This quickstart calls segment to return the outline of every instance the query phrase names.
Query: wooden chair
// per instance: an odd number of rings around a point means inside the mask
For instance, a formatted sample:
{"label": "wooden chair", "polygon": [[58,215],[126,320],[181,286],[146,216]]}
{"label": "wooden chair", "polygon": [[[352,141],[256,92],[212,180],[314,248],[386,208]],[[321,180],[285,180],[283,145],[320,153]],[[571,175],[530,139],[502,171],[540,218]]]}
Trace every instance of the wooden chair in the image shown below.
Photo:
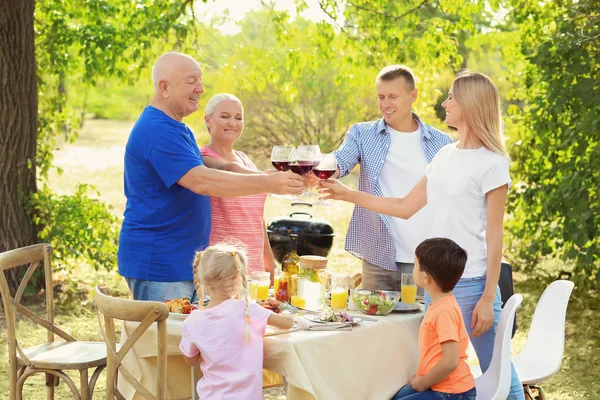
{"label": "wooden chair", "polygon": [[[167,351],[166,347],[167,335],[167,319],[169,315],[169,309],[164,303],[149,301],[138,301],[115,298],[108,295],[107,289],[97,286],[95,292],[95,301],[98,311],[104,318],[104,328],[100,322],[101,330],[106,342],[107,350],[107,380],[106,387],[108,400],[117,399],[123,399],[123,395],[119,391],[117,385],[117,378],[119,374],[131,384],[146,400],[164,400],[166,396],[166,379]],[[157,323],[158,339],[157,368],[157,376],[155,395],[142,386],[140,382],[125,368],[121,364],[126,355],[136,342],[155,322]],[[125,342],[118,345],[116,339],[114,319],[125,321],[140,322],[138,326]]]}
{"label": "wooden chair", "polygon": [[[51,260],[51,246],[47,244],[39,244],[0,253],[0,293],[2,297],[7,327],[7,339],[9,354],[9,399],[14,400],[21,400],[24,382],[33,374],[42,373],[46,374],[47,398],[54,399],[54,387],[62,379],[70,388],[74,399],[83,400],[91,399],[98,376],[106,365],[106,349],[104,343],[78,341],[72,336],[54,324],[54,308]],[[22,296],[33,274],[42,265],[45,282],[46,314],[44,318],[20,304]],[[28,318],[48,331],[46,343],[23,349],[16,338],[16,320],[17,312]],[[13,298],[10,292],[4,271],[28,264],[26,271]],[[70,377],[62,371],[75,370],[80,372],[80,391]],[[88,368],[96,368],[88,383]],[[54,341],[55,334],[65,341]]]}

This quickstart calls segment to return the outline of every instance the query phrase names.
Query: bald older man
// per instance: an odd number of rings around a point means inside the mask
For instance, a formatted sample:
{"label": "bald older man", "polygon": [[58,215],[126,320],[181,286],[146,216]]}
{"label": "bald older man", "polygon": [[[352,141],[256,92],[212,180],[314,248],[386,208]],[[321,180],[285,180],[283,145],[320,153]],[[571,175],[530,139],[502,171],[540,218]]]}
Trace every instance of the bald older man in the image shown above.
{"label": "bald older man", "polygon": [[303,178],[290,172],[278,172],[270,174],[243,174],[206,168],[192,132],[181,120],[197,110],[199,97],[204,91],[202,83],[202,69],[192,57],[181,53],[169,52],[160,57],[153,68],[154,94],[151,104],[144,109],[131,131],[126,147],[124,163],[124,183],[127,200],[120,237],[118,256],[119,271],[126,279],[135,299],[160,301],[183,297],[197,300],[193,283],[192,266],[195,251],[204,249],[208,244],[211,227],[211,213],[210,196],[221,197],[241,196],[267,192],[282,194],[286,193],[299,194],[303,188]]}

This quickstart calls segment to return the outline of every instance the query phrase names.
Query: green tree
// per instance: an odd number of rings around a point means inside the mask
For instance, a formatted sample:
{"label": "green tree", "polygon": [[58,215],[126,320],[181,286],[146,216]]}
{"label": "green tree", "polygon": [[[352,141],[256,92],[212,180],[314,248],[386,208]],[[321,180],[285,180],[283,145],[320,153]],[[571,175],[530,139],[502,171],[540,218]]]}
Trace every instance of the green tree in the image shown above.
{"label": "green tree", "polygon": [[[68,140],[74,139],[70,115],[65,108],[65,78],[74,75],[86,84],[94,85],[98,77],[111,75],[124,79],[132,79],[142,66],[146,65],[152,53],[152,40],[172,32],[182,39],[195,21],[185,14],[194,1],[154,0],[107,0],[89,1],[27,0],[9,0],[4,2],[0,14],[0,96],[0,169],[4,175],[0,182],[0,200],[3,206],[0,212],[0,251],[36,243],[38,228],[34,220],[36,216],[25,206],[37,189],[36,178],[38,173],[44,177],[50,167],[57,136],[65,133]],[[8,275],[9,285],[14,289],[18,271],[11,271]]]}
{"label": "green tree", "polygon": [[361,56],[354,62],[380,66],[402,63],[409,64],[414,70],[418,79],[418,85],[426,103],[420,106],[424,108],[434,103],[437,86],[438,76],[448,69],[457,72],[466,67],[469,52],[465,44],[469,38],[480,33],[493,24],[493,7],[496,2],[445,0],[409,0],[405,1],[387,0],[319,0],[320,6],[355,47],[361,51]]}
{"label": "green tree", "polygon": [[346,50],[346,39],[334,33],[331,27],[327,28],[301,18],[289,22],[287,13],[270,10],[251,13],[241,23],[242,32],[235,37],[237,46],[225,65],[220,67],[215,87],[225,88],[239,95],[245,104],[247,131],[240,143],[243,148],[263,153],[269,152],[273,144],[290,144],[319,143],[324,151],[330,151],[338,147],[350,125],[358,120],[373,119],[378,115],[374,90],[374,79],[378,68],[350,64],[347,59],[358,55],[354,49]]}
{"label": "green tree", "polygon": [[521,129],[515,130],[511,148],[514,179],[517,184],[510,197],[509,210],[513,217],[507,225],[515,262],[532,269],[542,258],[549,256],[560,257],[575,263],[574,275],[577,281],[585,286],[598,284],[600,279],[600,166],[600,4],[596,1],[565,1],[543,2],[514,0],[510,2],[513,8],[513,17],[521,32],[520,48],[528,63],[526,71],[521,77],[514,76],[522,81],[528,105],[522,109],[513,108],[514,118],[520,122]]}

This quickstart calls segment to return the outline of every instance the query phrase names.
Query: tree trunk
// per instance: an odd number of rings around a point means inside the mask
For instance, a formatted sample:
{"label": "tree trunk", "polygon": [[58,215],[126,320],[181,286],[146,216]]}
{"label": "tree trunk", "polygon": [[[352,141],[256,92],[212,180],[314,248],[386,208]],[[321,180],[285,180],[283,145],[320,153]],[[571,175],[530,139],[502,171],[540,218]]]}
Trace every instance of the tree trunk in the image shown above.
{"label": "tree trunk", "polygon": [[[38,102],[34,34],[34,16],[35,0],[0,0],[0,252],[36,243],[37,239],[36,227],[25,206],[26,199],[37,190],[35,161],[36,155]],[[13,291],[21,272],[14,269],[7,273],[7,280]]]}

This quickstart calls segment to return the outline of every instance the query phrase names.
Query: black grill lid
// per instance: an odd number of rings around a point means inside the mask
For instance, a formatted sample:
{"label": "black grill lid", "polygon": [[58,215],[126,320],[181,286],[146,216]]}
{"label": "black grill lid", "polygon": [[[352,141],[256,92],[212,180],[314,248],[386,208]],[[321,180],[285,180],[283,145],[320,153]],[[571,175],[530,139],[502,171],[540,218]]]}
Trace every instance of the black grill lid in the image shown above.
{"label": "black grill lid", "polygon": [[297,234],[301,232],[306,236],[334,236],[334,232],[333,228],[329,222],[321,219],[313,218],[311,214],[307,212],[292,212],[289,217],[275,217],[269,224],[267,230],[270,233],[281,235],[288,235],[293,233]]}

